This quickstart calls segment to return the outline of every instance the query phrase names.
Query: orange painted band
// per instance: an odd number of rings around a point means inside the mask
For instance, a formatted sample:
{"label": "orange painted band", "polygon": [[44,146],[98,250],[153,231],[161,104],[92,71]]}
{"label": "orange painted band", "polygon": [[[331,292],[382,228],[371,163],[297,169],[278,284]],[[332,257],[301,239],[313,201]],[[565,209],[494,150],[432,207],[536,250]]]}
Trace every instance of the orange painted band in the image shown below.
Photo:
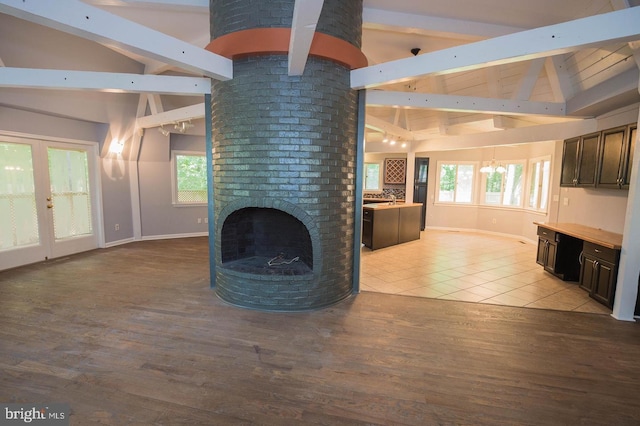
{"label": "orange painted band", "polygon": [[[206,46],[206,50],[231,59],[255,55],[276,54],[288,54],[291,28],[256,28],[232,33],[219,37],[212,41]],[[368,63],[366,57],[358,48],[343,40],[326,34],[315,32],[308,55],[334,61],[351,69],[366,67]]]}

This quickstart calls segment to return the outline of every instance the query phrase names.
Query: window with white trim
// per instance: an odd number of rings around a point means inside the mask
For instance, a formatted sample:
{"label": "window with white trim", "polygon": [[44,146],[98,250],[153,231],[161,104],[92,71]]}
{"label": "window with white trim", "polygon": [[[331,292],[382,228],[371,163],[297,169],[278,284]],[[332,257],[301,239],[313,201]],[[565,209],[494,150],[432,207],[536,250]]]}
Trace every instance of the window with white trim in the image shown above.
{"label": "window with white trim", "polygon": [[476,163],[464,162],[438,162],[438,194],[437,201],[444,203],[452,203],[471,204],[473,201],[474,178],[476,169]]}
{"label": "window with white trim", "polygon": [[182,151],[172,151],[172,169],[173,203],[177,205],[199,205],[206,204],[208,198],[206,169],[207,171],[205,155],[201,153]]}
{"label": "window with white trim", "polygon": [[530,160],[529,165],[529,184],[527,198],[526,208],[542,212],[546,212],[548,207],[549,192],[551,168],[551,160],[549,155],[545,157],[535,158]]}
{"label": "window with white trim", "polygon": [[382,180],[382,176],[380,172],[380,163],[365,163],[365,180],[364,191],[381,191],[382,189],[381,182]]}
{"label": "window with white trim", "polygon": [[503,173],[495,171],[483,174],[483,179],[484,183],[483,187],[482,196],[483,204],[490,205],[510,207],[522,207],[524,190],[525,176],[524,172],[525,168],[525,161],[510,162],[503,166]]}

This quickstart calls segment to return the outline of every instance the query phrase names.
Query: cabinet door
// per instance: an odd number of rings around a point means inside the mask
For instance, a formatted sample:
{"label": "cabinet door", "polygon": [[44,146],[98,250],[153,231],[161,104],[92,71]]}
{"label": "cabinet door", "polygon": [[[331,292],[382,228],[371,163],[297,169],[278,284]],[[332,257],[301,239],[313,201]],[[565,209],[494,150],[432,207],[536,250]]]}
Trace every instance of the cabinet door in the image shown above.
{"label": "cabinet door", "polygon": [[626,126],[618,128],[607,130],[602,133],[600,153],[600,166],[597,185],[601,187],[618,188],[621,186],[622,168],[624,159]]}
{"label": "cabinet door", "polygon": [[547,255],[545,267],[546,270],[552,273],[556,273],[556,266],[557,248],[557,244],[553,242],[548,242]]}
{"label": "cabinet door", "polygon": [[598,260],[595,267],[596,275],[593,281],[594,286],[591,293],[592,297],[610,308],[613,306],[613,291],[615,287],[616,272],[613,264],[604,261]]}
{"label": "cabinet door", "polygon": [[548,240],[540,238],[539,237],[537,252],[536,263],[542,266],[546,266],[547,252],[547,246]]}
{"label": "cabinet door", "polygon": [[595,186],[596,180],[596,173],[599,148],[600,133],[593,133],[595,134],[586,135],[580,138],[578,165],[577,186]]}
{"label": "cabinet door", "polygon": [[637,126],[630,126],[627,135],[628,141],[625,152],[626,156],[624,163],[624,169],[622,175],[622,187],[627,189],[629,188],[632,168],[633,162],[633,157],[636,144],[637,134]]}
{"label": "cabinet door", "polygon": [[591,292],[595,278],[596,274],[596,259],[589,257],[585,255],[583,259],[580,276],[579,286],[585,290]]}
{"label": "cabinet door", "polygon": [[578,158],[579,138],[564,140],[564,145],[562,165],[561,186],[573,186],[576,184],[577,162]]}

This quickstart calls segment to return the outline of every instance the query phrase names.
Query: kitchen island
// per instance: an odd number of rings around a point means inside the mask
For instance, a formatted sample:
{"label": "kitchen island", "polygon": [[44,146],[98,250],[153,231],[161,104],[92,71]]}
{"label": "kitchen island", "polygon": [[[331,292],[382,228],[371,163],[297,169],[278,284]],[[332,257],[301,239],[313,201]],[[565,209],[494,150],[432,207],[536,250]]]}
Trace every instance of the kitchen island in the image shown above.
{"label": "kitchen island", "polygon": [[362,243],[367,247],[373,250],[419,239],[421,226],[420,225],[422,204],[418,203],[399,203],[393,204],[387,203],[363,204],[363,218]]}

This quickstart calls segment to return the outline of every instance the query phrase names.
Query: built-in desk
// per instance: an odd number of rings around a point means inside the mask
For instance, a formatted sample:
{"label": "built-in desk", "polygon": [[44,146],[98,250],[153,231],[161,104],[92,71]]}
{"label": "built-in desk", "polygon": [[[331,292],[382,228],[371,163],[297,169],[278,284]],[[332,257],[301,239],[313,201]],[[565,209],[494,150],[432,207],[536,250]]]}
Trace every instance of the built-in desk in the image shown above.
{"label": "built-in desk", "polygon": [[421,226],[420,227],[422,203],[402,203],[398,204],[380,203],[363,205],[363,218],[362,243],[367,247],[373,250],[398,244],[419,239]]}
{"label": "built-in desk", "polygon": [[536,261],[549,272],[567,281],[578,281],[580,287],[589,292],[590,296],[601,303],[611,308],[613,304],[622,239],[622,235],[574,223],[554,223],[534,222],[538,227],[538,247]]}

